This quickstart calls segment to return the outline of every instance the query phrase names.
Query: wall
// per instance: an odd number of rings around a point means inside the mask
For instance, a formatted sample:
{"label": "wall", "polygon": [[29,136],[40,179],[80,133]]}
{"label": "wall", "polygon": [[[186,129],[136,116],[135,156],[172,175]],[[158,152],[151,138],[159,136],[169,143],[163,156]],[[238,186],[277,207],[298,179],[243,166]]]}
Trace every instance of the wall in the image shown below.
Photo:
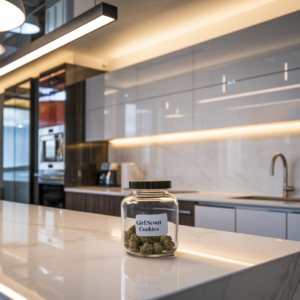
{"label": "wall", "polygon": [[290,195],[300,195],[300,134],[296,135],[290,134],[276,135],[270,136],[265,136],[238,138],[224,138],[202,141],[197,141],[165,143],[151,143],[129,146],[109,145],[109,160],[119,162],[135,162],[142,172],[143,178],[148,180],[163,179],[172,180],[172,186],[176,189],[181,189],[226,192],[234,192],[260,194],[282,195],[283,177],[283,169],[280,157],[276,162],[274,177],[270,176],[270,163],[274,152],[282,152],[286,157],[289,167],[289,184],[295,186],[296,191]]}
{"label": "wall", "polygon": [[[156,135],[173,133],[274,123],[300,120],[300,101],[299,97],[300,79],[300,46],[298,38],[299,22],[297,13],[288,18],[275,20],[178,51],[119,70],[94,77],[87,81],[86,134],[87,141]],[[269,176],[270,161],[274,153],[280,151],[286,155],[289,165],[290,184],[297,186],[294,195],[300,195],[300,133],[286,131],[278,133],[271,131],[263,134],[243,135],[232,137],[223,134],[216,138],[198,140],[182,141],[175,138],[171,143],[150,141],[137,143],[109,144],[109,160],[118,162],[135,161],[141,170],[145,179],[172,179],[175,189],[184,189],[272,194],[282,194],[282,163],[276,162],[276,177]]]}

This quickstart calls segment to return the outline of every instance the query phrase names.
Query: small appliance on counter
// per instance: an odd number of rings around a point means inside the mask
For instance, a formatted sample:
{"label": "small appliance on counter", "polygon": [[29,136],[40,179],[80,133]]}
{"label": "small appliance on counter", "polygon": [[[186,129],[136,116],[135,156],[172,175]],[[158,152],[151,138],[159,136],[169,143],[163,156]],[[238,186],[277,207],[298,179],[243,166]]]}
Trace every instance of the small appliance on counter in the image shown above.
{"label": "small appliance on counter", "polygon": [[100,187],[120,187],[121,183],[120,172],[121,174],[120,167],[121,167],[119,163],[109,162],[102,163],[100,173],[99,171],[97,178],[99,188]]}
{"label": "small appliance on counter", "polygon": [[139,171],[135,163],[133,162],[125,162],[121,163],[121,188],[124,189],[129,189],[129,182],[132,181],[140,180],[141,178]]}

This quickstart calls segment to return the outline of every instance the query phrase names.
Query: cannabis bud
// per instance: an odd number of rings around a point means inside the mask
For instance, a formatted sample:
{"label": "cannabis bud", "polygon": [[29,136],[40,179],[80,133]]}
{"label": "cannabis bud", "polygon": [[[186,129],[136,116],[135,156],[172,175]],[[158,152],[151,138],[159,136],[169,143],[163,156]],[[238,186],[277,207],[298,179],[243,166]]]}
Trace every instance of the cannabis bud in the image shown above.
{"label": "cannabis bud", "polygon": [[145,245],[140,246],[140,253],[143,254],[149,255],[153,254],[153,245],[148,243],[143,244]]}
{"label": "cannabis bud", "polygon": [[172,240],[171,236],[162,236],[160,239],[160,241],[164,249],[165,250],[169,251],[173,249],[175,246],[174,242]]}
{"label": "cannabis bud", "polygon": [[163,248],[161,244],[159,243],[154,243],[153,247],[154,249],[154,254],[158,254],[162,253],[164,249]]}
{"label": "cannabis bud", "polygon": [[136,235],[136,229],[134,224],[126,231],[124,231],[124,244],[125,248],[132,252],[139,253],[143,255],[147,255],[158,254],[163,253],[163,251],[172,251],[175,246],[174,242],[172,241],[172,237],[167,235],[163,236],[147,237],[140,237]]}
{"label": "cannabis bud", "polygon": [[131,235],[129,241],[129,250],[133,252],[139,252],[140,239],[135,233]]}
{"label": "cannabis bud", "polygon": [[153,237],[140,237],[141,243],[143,244],[147,243],[152,244],[154,243]]}

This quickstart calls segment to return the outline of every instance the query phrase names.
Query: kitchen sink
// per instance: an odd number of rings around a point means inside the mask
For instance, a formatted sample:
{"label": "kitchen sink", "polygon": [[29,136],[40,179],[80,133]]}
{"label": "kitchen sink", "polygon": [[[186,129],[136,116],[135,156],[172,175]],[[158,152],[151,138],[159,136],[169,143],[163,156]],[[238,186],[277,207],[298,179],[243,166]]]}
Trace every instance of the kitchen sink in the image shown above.
{"label": "kitchen sink", "polygon": [[262,200],[279,201],[289,201],[300,202],[300,198],[288,197],[269,196],[259,196],[249,195],[251,196],[234,197],[230,198],[233,199],[241,199],[258,200]]}

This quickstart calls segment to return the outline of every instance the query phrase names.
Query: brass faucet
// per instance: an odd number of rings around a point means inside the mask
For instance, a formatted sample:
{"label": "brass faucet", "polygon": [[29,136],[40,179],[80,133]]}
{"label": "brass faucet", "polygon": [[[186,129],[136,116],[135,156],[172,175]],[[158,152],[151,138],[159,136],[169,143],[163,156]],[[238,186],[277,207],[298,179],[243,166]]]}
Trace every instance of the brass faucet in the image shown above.
{"label": "brass faucet", "polygon": [[270,174],[272,176],[274,176],[274,168],[276,159],[279,155],[282,159],[284,168],[283,171],[284,178],[283,187],[283,197],[288,197],[288,192],[290,191],[294,191],[294,187],[292,186],[288,186],[288,169],[287,162],[285,157],[282,153],[278,152],[276,153],[275,153],[271,161],[271,165]]}

